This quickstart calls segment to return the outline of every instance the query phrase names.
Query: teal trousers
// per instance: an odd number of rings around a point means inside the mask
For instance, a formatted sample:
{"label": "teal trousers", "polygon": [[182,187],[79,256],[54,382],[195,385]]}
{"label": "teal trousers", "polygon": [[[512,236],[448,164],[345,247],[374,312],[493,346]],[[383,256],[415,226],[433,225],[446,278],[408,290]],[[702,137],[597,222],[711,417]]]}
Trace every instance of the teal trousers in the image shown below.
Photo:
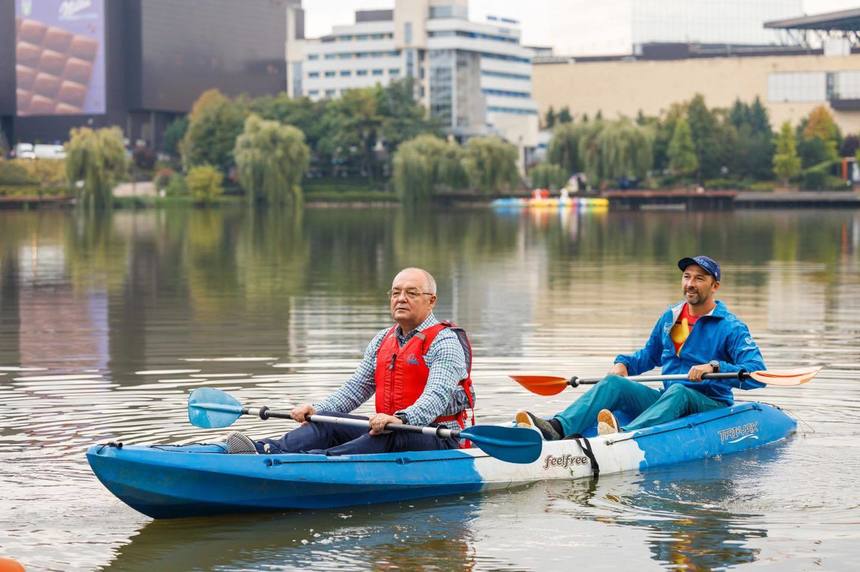
{"label": "teal trousers", "polygon": [[602,409],[620,410],[633,420],[621,428],[625,431],[631,431],[673,420],[691,414],[720,408],[726,405],[680,383],[674,384],[664,391],[660,391],[622,377],[610,375],[599,382],[563,411],[554,415],[564,429],[565,436],[582,433],[595,425],[598,412]]}

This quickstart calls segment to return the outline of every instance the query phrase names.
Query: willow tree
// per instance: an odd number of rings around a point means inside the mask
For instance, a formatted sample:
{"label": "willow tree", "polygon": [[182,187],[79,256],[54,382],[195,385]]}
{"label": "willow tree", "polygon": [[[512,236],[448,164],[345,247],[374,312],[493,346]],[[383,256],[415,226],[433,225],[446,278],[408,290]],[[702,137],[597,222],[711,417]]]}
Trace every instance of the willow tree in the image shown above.
{"label": "willow tree", "polygon": [[693,140],[691,130],[686,118],[680,117],[676,123],[673,135],[668,148],[667,154],[669,161],[669,167],[673,174],[681,176],[691,176],[698,170],[699,165]]}
{"label": "willow tree", "polygon": [[600,180],[615,181],[619,179],[641,179],[645,178],[653,163],[653,154],[652,135],[648,128],[640,126],[628,119],[624,118],[616,121],[604,122],[604,126],[597,135],[595,143],[600,155],[600,159],[595,171]]}
{"label": "willow tree", "polygon": [[299,204],[303,198],[300,183],[309,166],[310,152],[304,141],[304,134],[293,126],[281,124],[277,121],[265,120],[253,113],[246,119],[243,133],[236,140],[234,154],[238,171],[239,182],[247,192],[252,201],[273,204],[294,201]]}
{"label": "willow tree", "polygon": [[557,165],[546,163],[540,163],[531,168],[528,174],[529,180],[533,188],[547,188],[553,190],[557,190],[565,186],[569,178],[568,172],[563,168]]}
{"label": "willow tree", "polygon": [[394,156],[393,163],[393,182],[395,190],[402,201],[409,202],[422,202],[431,198],[434,194],[463,188],[469,183],[462,163],[463,153],[460,147],[455,143],[446,141],[432,135],[421,135],[400,145]]}
{"label": "willow tree", "polygon": [[773,173],[783,182],[783,187],[787,187],[790,179],[799,175],[801,171],[801,161],[797,151],[795,137],[789,122],[783,122],[780,132],[776,140],[776,151],[773,157]]}
{"label": "willow tree", "polygon": [[[126,174],[126,158],[122,131],[116,127],[94,130],[87,127],[71,129],[70,139],[66,146],[66,155],[65,162],[67,177],[70,183],[75,185],[78,196],[82,203],[88,207],[98,209],[111,207],[113,186]],[[83,185],[78,185],[79,180]]]}
{"label": "willow tree", "polygon": [[477,137],[470,139],[466,145],[463,163],[471,187],[485,194],[508,192],[518,186],[520,178],[517,166],[518,152],[515,146],[497,137]]}
{"label": "willow tree", "polygon": [[548,146],[547,155],[548,162],[563,168],[568,176],[572,174],[583,170],[582,163],[579,153],[579,142],[588,129],[588,124],[561,123],[557,125],[554,130]]}

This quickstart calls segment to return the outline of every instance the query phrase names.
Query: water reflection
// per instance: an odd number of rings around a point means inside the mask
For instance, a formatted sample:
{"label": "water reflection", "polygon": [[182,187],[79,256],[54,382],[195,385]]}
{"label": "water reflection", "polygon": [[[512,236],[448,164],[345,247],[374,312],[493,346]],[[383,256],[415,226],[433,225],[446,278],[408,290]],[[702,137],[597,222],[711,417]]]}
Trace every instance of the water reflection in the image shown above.
{"label": "water reflection", "polygon": [[362,508],[340,512],[306,512],[276,515],[263,515],[150,522],[127,544],[119,548],[111,562],[102,569],[127,572],[158,570],[162,572],[219,569],[232,569],[397,570],[446,570],[467,572],[473,570],[476,558],[470,527],[477,510],[471,502],[447,499],[443,502],[418,502],[408,505],[391,505],[385,510]]}
{"label": "water reflection", "polygon": [[[39,570],[89,570],[116,557],[114,568],[170,567],[171,557],[190,567],[278,567],[280,562],[336,568],[433,566],[520,569],[563,568],[578,563],[596,569],[664,567],[721,568],[754,561],[795,568],[836,567],[857,554],[856,491],[860,484],[860,450],[850,438],[860,433],[860,213],[853,211],[748,211],[709,213],[494,212],[489,210],[309,209],[302,212],[230,208],[123,211],[92,217],[72,211],[0,212],[0,524],[0,549]],[[720,297],[749,324],[770,367],[786,369],[816,363],[827,368],[808,386],[747,391],[739,397],[777,403],[799,417],[806,435],[785,444],[786,457],[730,459],[669,472],[604,477],[590,490],[587,483],[547,484],[446,504],[326,513],[152,524],[111,497],[88,471],[80,452],[91,442],[121,439],[128,443],[190,442],[221,437],[188,425],[184,400],[191,389],[207,384],[232,392],[244,402],[286,408],[298,400],[318,399],[339,385],[356,364],[368,339],[389,321],[384,293],[394,272],[407,264],[427,267],[439,280],[438,314],[467,327],[474,345],[479,422],[506,422],[517,408],[556,412],[578,396],[574,390],[547,399],[526,393],[506,377],[513,371],[588,376],[604,373],[614,355],[641,346],[659,312],[680,297],[675,259],[701,251],[720,259],[725,275]],[[286,428],[244,418],[239,428],[264,436]],[[214,538],[230,547],[223,559],[206,541]],[[139,372],[199,370],[195,372],[144,375]],[[46,537],[57,552],[42,549]]]}

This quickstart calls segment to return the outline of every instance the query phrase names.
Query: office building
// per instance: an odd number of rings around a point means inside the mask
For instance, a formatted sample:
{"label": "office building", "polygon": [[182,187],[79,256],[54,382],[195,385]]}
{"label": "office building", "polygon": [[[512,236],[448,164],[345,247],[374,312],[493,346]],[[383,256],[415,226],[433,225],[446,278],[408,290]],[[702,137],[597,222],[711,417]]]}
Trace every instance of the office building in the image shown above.
{"label": "office building", "polygon": [[537,143],[538,120],[537,107],[532,98],[532,50],[521,45],[519,24],[512,20],[490,16],[486,22],[469,21],[467,0],[396,0],[394,9],[358,11],[353,24],[336,27],[325,37],[300,42],[300,48],[295,50],[288,45],[288,53],[302,53],[301,89],[291,86],[292,93],[300,92],[313,99],[340,97],[347,90],[387,83],[409,77],[415,81],[415,93],[450,134],[462,140],[478,135],[497,134],[519,147],[521,162],[526,161]]}

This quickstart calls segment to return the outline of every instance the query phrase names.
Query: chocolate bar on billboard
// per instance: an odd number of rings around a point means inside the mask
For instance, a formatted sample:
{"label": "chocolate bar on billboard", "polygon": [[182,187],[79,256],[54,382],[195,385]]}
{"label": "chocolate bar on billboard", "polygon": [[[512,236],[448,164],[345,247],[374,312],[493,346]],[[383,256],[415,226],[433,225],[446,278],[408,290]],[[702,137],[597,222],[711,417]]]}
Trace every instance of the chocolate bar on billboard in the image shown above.
{"label": "chocolate bar on billboard", "polygon": [[64,81],[61,86],[57,95],[57,100],[74,106],[83,107],[87,92],[87,87],[84,85],[69,81]]}
{"label": "chocolate bar on billboard", "polygon": [[53,113],[55,107],[55,103],[53,99],[38,95],[39,94],[34,94],[30,100],[29,106],[24,112],[28,114],[39,115],[48,115]]}
{"label": "chocolate bar on billboard", "polygon": [[76,107],[62,102],[57,104],[54,110],[54,114],[61,114],[65,115],[74,114],[81,114],[84,110],[80,107]]}
{"label": "chocolate bar on billboard", "polygon": [[18,88],[16,89],[17,107],[18,113],[26,113],[28,110],[32,96],[33,95],[31,91]]}
{"label": "chocolate bar on billboard", "polygon": [[37,74],[35,70],[29,67],[21,65],[16,65],[16,73],[17,87],[26,90],[30,90],[32,86]]}
{"label": "chocolate bar on billboard", "polygon": [[21,21],[20,25],[17,32],[17,38],[19,42],[23,41],[33,44],[41,44],[47,30],[48,26],[45,24],[36,20],[26,19]]}
{"label": "chocolate bar on billboard", "polygon": [[40,73],[35,78],[32,89],[37,94],[52,98],[56,97],[62,83],[62,80],[58,77],[50,74]]}
{"label": "chocolate bar on billboard", "polygon": [[44,50],[41,55],[38,66],[39,71],[59,76],[62,72],[68,58],[65,54],[51,50]]}
{"label": "chocolate bar on billboard", "polygon": [[21,41],[17,43],[16,50],[16,60],[18,64],[33,67],[37,66],[41,56],[42,49],[37,45]]}
{"label": "chocolate bar on billboard", "polygon": [[79,83],[86,84],[89,82],[94,64],[84,60],[76,58],[70,58],[66,63],[62,76],[65,79]]}
{"label": "chocolate bar on billboard", "polygon": [[47,29],[42,44],[45,48],[63,53],[67,52],[71,44],[74,34],[60,28],[52,26]]}
{"label": "chocolate bar on billboard", "polygon": [[69,50],[71,56],[86,60],[94,60],[98,51],[99,44],[98,40],[79,35],[73,37]]}

